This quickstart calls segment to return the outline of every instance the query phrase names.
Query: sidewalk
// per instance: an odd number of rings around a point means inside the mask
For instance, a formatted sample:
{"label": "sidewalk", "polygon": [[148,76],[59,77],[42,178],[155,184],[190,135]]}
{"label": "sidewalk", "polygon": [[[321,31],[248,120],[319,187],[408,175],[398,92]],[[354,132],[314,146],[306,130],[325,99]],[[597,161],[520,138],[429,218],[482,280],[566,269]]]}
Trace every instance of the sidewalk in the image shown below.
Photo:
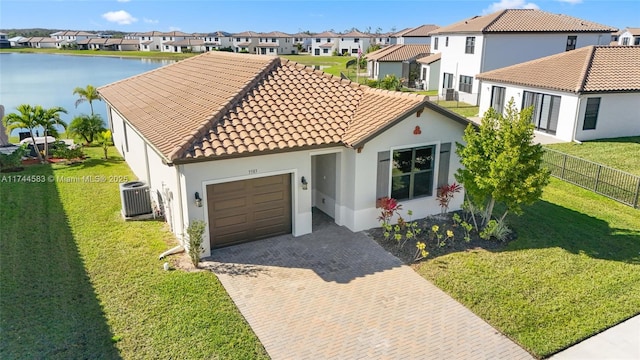
{"label": "sidewalk", "polygon": [[557,360],[578,359],[640,359],[640,315],[638,315],[602,332],[550,357],[549,359]]}

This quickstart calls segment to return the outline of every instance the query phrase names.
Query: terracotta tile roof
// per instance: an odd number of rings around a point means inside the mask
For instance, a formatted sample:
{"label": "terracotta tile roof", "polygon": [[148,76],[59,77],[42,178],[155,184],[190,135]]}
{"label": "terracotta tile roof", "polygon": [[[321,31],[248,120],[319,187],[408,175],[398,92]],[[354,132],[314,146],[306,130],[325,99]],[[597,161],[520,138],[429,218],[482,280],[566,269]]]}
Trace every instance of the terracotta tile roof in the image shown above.
{"label": "terracotta tile roof", "polygon": [[259,35],[264,38],[290,38],[293,36],[292,35],[277,31],[272,31],[274,32],[264,33],[260,33]]}
{"label": "terracotta tile roof", "polygon": [[58,40],[54,38],[48,37],[31,37],[26,40],[25,41],[25,42],[34,43],[58,43],[62,42],[62,40]]}
{"label": "terracotta tile roof", "polygon": [[245,32],[236,33],[232,34],[232,37],[259,37],[259,34],[255,32],[251,31],[243,31]]}
{"label": "terracotta tile roof", "polygon": [[373,37],[373,35],[366,33],[361,32],[356,30],[354,30],[347,33],[341,34],[339,35],[343,38],[369,38]]}
{"label": "terracotta tile roof", "polygon": [[627,28],[626,31],[627,31],[633,36],[640,36],[640,28]]}
{"label": "terracotta tile roof", "polygon": [[[102,97],[133,126],[169,161],[210,160],[232,156],[239,156],[264,151],[291,151],[312,146],[359,146],[389,126],[427,105],[426,96],[374,89],[353,83],[278,57],[217,52],[209,52],[127,79],[98,88]],[[464,121],[453,115],[448,115],[455,121]]]}
{"label": "terracotta tile roof", "polygon": [[418,57],[422,57],[431,53],[430,49],[430,45],[419,44],[419,45],[393,45],[365,55],[368,60],[372,60],[380,62],[394,62],[412,60]]}
{"label": "terracotta tile roof", "polygon": [[262,48],[278,48],[279,46],[279,45],[275,43],[271,43],[263,42],[264,43],[260,43],[255,47]]}
{"label": "terracotta tile roof", "polygon": [[616,28],[600,24],[561,14],[555,14],[539,10],[529,9],[509,9],[499,11],[483,16],[476,16],[451,25],[440,28],[432,32],[432,34],[459,33],[471,33],[478,32],[483,33],[516,32],[614,32],[618,30]]}
{"label": "terracotta tile roof", "polygon": [[430,36],[430,33],[438,29],[439,26],[431,24],[426,24],[417,27],[405,29],[400,32],[394,34],[394,37],[425,37]]}
{"label": "terracotta tile roof", "polygon": [[340,35],[330,31],[327,31],[313,35],[314,38],[339,38],[340,36]]}
{"label": "terracotta tile roof", "polygon": [[292,34],[291,36],[297,38],[309,38],[313,36],[306,33],[299,32],[299,33]]}
{"label": "terracotta tile roof", "polygon": [[430,64],[437,61],[441,59],[441,53],[437,53],[435,54],[434,54],[423,57],[417,59],[415,60],[419,63],[426,64]]}
{"label": "terracotta tile roof", "polygon": [[578,93],[601,92],[615,91],[620,92],[640,92],[640,47],[634,46],[588,46],[582,48],[479,74],[475,77],[482,80],[493,81],[517,85]]}

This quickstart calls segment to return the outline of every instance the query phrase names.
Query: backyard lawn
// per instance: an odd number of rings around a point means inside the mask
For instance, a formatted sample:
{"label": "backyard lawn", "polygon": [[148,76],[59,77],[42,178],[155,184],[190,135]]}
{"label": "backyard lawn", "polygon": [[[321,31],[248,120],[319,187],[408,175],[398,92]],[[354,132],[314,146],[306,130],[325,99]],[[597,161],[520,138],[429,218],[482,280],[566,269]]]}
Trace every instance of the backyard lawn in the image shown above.
{"label": "backyard lawn", "polygon": [[626,319],[640,313],[640,211],[553,178],[545,190],[541,201],[526,209],[523,216],[509,218],[510,223],[518,238],[501,251],[493,252],[480,249],[468,252],[455,253],[426,261],[415,266],[416,271],[451,295],[502,332],[539,357],[548,356]]}
{"label": "backyard lawn", "polygon": [[560,144],[546,145],[547,147],[599,163],[640,176],[640,136],[632,137],[614,138],[583,142],[582,144],[572,143],[564,143]]}
{"label": "backyard lawn", "polygon": [[[80,165],[34,165],[19,173],[0,173],[0,295],[0,358],[93,359],[157,359],[267,358],[266,352],[217,279],[211,272],[164,271],[157,255],[176,244],[163,221],[125,222],[121,219],[117,181],[133,176],[121,158],[106,161],[100,160],[101,148],[90,148],[86,150],[92,158]],[[111,156],[117,152],[111,147]]]}
{"label": "backyard lawn", "polygon": [[462,102],[456,101],[449,101],[439,100],[433,102],[452,111],[464,117],[474,117],[478,116],[479,110],[479,106],[476,106]]}

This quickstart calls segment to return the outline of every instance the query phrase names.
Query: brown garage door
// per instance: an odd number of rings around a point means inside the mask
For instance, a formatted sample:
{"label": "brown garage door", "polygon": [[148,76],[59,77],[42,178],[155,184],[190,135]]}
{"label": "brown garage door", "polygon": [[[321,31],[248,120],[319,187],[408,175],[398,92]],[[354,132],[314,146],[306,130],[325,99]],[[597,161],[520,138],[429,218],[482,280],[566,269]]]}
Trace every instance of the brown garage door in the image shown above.
{"label": "brown garage door", "polygon": [[210,241],[211,248],[221,247],[291,233],[291,185],[290,174],[279,175],[225,183],[207,185],[207,201],[209,221]]}

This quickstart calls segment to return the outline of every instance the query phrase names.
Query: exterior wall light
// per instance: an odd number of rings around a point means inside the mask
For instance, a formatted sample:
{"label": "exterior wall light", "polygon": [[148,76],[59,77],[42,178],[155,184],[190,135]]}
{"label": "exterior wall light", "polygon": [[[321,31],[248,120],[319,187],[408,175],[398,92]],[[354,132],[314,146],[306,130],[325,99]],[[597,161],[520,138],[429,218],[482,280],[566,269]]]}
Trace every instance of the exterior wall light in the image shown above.
{"label": "exterior wall light", "polygon": [[307,190],[308,188],[308,183],[305,177],[304,176],[301,178],[302,188],[303,190]]}
{"label": "exterior wall light", "polygon": [[200,196],[199,192],[195,192],[195,205],[198,207],[202,207],[202,200]]}

